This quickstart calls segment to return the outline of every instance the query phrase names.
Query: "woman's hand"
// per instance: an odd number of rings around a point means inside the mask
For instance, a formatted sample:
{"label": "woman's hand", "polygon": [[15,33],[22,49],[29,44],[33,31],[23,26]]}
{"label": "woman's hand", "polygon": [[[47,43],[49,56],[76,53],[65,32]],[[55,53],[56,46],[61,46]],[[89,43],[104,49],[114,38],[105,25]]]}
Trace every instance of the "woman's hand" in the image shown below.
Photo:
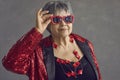
{"label": "woman's hand", "polygon": [[48,11],[42,11],[42,9],[41,9],[37,12],[36,17],[36,29],[41,33],[43,33],[46,29],[49,23],[51,22],[50,17],[51,16],[53,15],[51,14],[46,14],[50,12]]}

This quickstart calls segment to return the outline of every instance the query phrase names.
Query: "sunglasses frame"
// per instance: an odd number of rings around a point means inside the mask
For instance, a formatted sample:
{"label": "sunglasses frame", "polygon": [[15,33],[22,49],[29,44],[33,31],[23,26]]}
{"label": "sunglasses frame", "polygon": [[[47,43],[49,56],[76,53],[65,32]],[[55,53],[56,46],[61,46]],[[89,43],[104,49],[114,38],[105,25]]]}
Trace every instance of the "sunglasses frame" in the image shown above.
{"label": "sunglasses frame", "polygon": [[[69,24],[74,22],[74,16],[73,15],[70,15],[66,16],[51,16],[50,18],[52,23],[54,24],[58,24],[62,22],[62,21],[63,20],[65,23]],[[73,17],[72,18],[72,22],[66,22],[65,18],[69,16]],[[61,21],[60,21],[57,23],[53,21],[53,17],[54,18],[57,17],[61,19],[62,19]]]}

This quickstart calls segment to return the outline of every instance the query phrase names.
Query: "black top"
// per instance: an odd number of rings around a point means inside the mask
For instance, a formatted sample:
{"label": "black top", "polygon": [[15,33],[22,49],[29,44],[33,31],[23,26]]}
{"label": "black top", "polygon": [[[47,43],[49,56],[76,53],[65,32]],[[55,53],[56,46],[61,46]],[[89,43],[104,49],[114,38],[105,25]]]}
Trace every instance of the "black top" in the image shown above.
{"label": "black top", "polygon": [[[95,73],[92,67],[84,55],[80,61],[79,60],[80,64],[77,68],[74,68],[73,66],[74,62],[70,62],[69,64],[61,64],[56,61],[57,59],[55,56],[55,80],[97,80]],[[67,72],[71,72],[69,71],[74,71],[76,75],[77,76],[72,76],[68,77],[66,74]],[[82,74],[78,74],[78,71],[81,70],[83,71]]]}

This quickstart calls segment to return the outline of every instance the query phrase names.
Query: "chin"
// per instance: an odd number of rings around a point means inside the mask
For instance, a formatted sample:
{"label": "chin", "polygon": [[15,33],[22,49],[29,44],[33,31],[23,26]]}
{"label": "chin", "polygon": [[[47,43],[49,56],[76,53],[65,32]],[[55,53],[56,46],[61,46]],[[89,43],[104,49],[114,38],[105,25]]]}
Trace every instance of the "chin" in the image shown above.
{"label": "chin", "polygon": [[69,33],[63,33],[59,35],[62,37],[67,37],[71,34]]}

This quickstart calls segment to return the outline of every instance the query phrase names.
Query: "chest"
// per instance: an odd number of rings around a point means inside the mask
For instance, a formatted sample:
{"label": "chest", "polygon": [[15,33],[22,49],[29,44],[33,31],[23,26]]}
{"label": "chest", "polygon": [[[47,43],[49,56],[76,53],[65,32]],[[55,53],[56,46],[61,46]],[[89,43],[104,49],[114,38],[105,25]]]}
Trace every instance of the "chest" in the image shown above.
{"label": "chest", "polygon": [[[55,57],[65,60],[68,60],[72,62],[76,62],[80,60],[83,56],[83,52],[81,50],[77,45],[73,45],[73,46],[66,48],[53,49],[53,53]],[[74,51],[76,51],[78,56],[80,56],[79,60],[74,53]]]}
{"label": "chest", "polygon": [[[45,48],[43,49],[44,57],[45,64],[47,71],[49,75],[48,76],[50,80],[53,80],[50,78],[54,78],[55,72],[55,58],[53,57],[58,57],[62,59],[72,60],[70,61],[75,62],[79,60],[75,58],[77,57],[73,56],[72,50],[73,52],[73,48],[71,46],[69,49],[65,49],[61,50],[63,49],[59,50],[61,49],[55,51],[51,45],[51,47]],[[75,48],[77,49],[80,56],[84,56],[82,55],[86,56],[86,57],[92,66],[96,74],[97,74],[97,70],[94,63],[93,59],[91,55],[89,47],[85,44],[80,42],[81,43],[77,43],[79,47]],[[51,70],[53,72],[51,75]]]}

